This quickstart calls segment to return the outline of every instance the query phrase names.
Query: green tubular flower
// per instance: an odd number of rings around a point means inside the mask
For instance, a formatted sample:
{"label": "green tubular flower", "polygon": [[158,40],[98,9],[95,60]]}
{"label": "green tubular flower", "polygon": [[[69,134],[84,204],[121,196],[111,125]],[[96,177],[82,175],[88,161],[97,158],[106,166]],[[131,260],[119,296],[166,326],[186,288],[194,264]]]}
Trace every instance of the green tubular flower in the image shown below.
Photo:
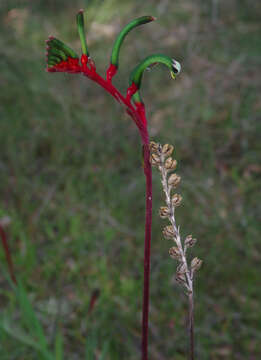
{"label": "green tubular flower", "polygon": [[[138,90],[139,90],[141,86],[142,78],[143,74],[146,69],[151,67],[159,63],[161,63],[167,66],[170,70],[171,75],[174,80],[178,74],[179,74],[181,70],[181,66],[179,62],[165,55],[159,54],[155,54],[147,57],[135,67],[131,73],[129,80],[129,84],[130,86],[134,83],[136,86]],[[135,103],[140,102],[142,102],[139,92],[140,91],[136,91],[132,97]]]}
{"label": "green tubular flower", "polygon": [[82,48],[82,53],[87,56],[89,57],[89,54],[86,41],[84,27],[84,21],[83,10],[80,10],[77,15],[76,18],[77,22],[77,26],[80,39]]}
{"label": "green tubular flower", "polygon": [[119,34],[116,39],[113,46],[111,57],[111,64],[118,68],[119,64],[119,57],[120,49],[124,40],[126,36],[131,30],[140,25],[145,24],[154,20],[156,19],[152,16],[142,16],[132,21],[125,26]]}
{"label": "green tubular flower", "polygon": [[46,40],[47,46],[47,54],[46,52],[47,60],[47,72],[61,72],[78,73],[82,71],[79,65],[79,60],[78,56],[71,48],[66,45],[61,41],[53,37],[49,37],[47,41]]}
{"label": "green tubular flower", "polygon": [[63,51],[56,48],[52,48],[54,47],[50,48],[48,51],[48,55],[49,53],[50,55],[59,57],[60,59],[65,61],[67,60],[67,56],[65,55]]}
{"label": "green tubular flower", "polygon": [[134,82],[137,87],[140,88],[143,74],[146,69],[150,67],[159,63],[161,63],[167,66],[170,70],[171,75],[173,79],[179,74],[181,70],[181,66],[180,63],[173,59],[165,55],[160,54],[156,54],[147,57],[139,64],[135,67],[130,76],[129,83],[130,85]]}
{"label": "green tubular flower", "polygon": [[48,66],[50,66],[51,67],[56,65],[57,63],[56,62],[52,60],[48,60],[48,63],[47,61]]}
{"label": "green tubular flower", "polygon": [[48,56],[48,64],[52,63],[56,64],[60,62],[62,60],[58,57],[54,56]]}
{"label": "green tubular flower", "polygon": [[56,49],[61,51],[65,54],[64,55],[68,56],[72,58],[78,58],[78,57],[77,53],[68,46],[66,45],[61,41],[53,37],[51,37],[48,41],[48,46],[50,47],[50,51],[52,49]]}

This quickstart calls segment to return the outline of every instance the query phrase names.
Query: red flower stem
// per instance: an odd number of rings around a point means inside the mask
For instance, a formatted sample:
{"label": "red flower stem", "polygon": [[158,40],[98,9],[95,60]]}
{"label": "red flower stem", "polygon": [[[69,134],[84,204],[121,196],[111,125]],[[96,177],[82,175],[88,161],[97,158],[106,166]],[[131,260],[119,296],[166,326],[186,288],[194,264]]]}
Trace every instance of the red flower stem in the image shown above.
{"label": "red flower stem", "polygon": [[150,160],[149,135],[147,129],[147,122],[144,103],[136,104],[138,112],[142,122],[145,126],[146,131],[141,135],[143,139],[144,145],[144,172],[146,179],[146,216],[145,231],[144,254],[144,284],[143,291],[142,332],[142,360],[148,360],[148,335],[149,313],[149,296],[150,274],[150,259],[151,237],[152,215],[152,172]]}
{"label": "red flower stem", "polygon": [[125,98],[118,90],[118,89],[113,86],[112,83],[107,81],[97,73],[95,72],[91,73],[90,74],[88,70],[83,74],[98,84],[103,88],[110,94],[120,103],[126,107],[127,113],[131,116],[139,130],[143,133],[144,129],[141,129],[141,122],[138,114],[137,111],[130,101]]}
{"label": "red flower stem", "polygon": [[2,245],[4,250],[6,259],[8,264],[9,271],[11,278],[15,285],[16,283],[17,285],[17,281],[14,272],[13,264],[10,250],[8,244],[6,234],[4,230],[0,224],[0,236],[2,241]]}
{"label": "red flower stem", "polygon": [[150,160],[150,155],[149,144],[144,145],[144,171],[146,179],[146,215],[145,232],[144,255],[144,276],[143,299],[143,307],[142,330],[142,360],[148,360],[148,334],[149,312],[149,296],[150,274],[150,258],[151,236],[152,214],[152,174]]}
{"label": "red flower stem", "polygon": [[127,113],[131,116],[139,130],[143,145],[144,153],[144,174],[146,178],[146,215],[145,230],[144,253],[144,274],[143,297],[142,320],[142,360],[148,360],[148,334],[149,312],[149,295],[150,273],[150,259],[151,237],[152,213],[152,173],[150,161],[149,136],[147,127],[147,123],[144,104],[140,103],[135,104],[135,108],[129,98],[125,98],[112,84],[111,82],[104,79],[97,73],[86,68],[84,74],[92,80],[97,83],[116,99],[121,104],[125,105]]}

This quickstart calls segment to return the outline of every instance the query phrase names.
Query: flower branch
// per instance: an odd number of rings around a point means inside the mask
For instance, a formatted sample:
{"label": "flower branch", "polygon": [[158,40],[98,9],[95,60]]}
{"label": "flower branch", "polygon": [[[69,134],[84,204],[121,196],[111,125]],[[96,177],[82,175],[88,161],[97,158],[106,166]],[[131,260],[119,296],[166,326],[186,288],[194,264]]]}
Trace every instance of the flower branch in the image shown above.
{"label": "flower branch", "polygon": [[149,56],[142,61],[131,73],[129,82],[129,86],[125,96],[112,84],[112,79],[118,71],[120,50],[123,42],[129,32],[138,26],[156,20],[151,16],[144,16],[134,20],[127,24],[119,34],[114,43],[112,51],[110,64],[106,73],[106,79],[101,76],[97,73],[94,60],[90,56],[85,36],[84,27],[84,19],[83,10],[80,10],[76,16],[77,26],[82,48],[82,54],[80,59],[75,51],[61,41],[53,37],[49,37],[47,41],[47,72],[56,72],[80,73],[96,83],[123,105],[127,113],[131,116],[139,131],[143,145],[144,163],[144,172],[146,179],[146,211],[145,228],[144,251],[144,275],[143,298],[142,323],[142,360],[148,360],[148,334],[149,312],[149,294],[150,272],[150,255],[152,212],[152,176],[150,160],[149,137],[145,106],[141,98],[140,93],[141,82],[144,71],[149,67],[156,63],[162,63],[169,68],[173,79],[179,73],[181,68],[179,63],[167,56],[159,54]]}

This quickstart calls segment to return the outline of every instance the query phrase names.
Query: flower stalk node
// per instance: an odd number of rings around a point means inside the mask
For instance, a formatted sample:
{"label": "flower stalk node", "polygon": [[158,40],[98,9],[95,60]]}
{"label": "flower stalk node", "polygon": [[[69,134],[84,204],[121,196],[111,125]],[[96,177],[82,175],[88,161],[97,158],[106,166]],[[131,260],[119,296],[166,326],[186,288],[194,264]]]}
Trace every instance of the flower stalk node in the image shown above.
{"label": "flower stalk node", "polygon": [[126,101],[130,103],[132,96],[138,91],[138,87],[137,86],[134,82],[128,87],[126,97]]}
{"label": "flower stalk node", "polygon": [[87,65],[89,59],[87,55],[86,54],[82,54],[81,57],[81,63],[83,66]]}
{"label": "flower stalk node", "polygon": [[106,76],[108,82],[110,83],[112,79],[116,74],[118,70],[117,66],[113,64],[110,64],[109,68],[107,69]]}

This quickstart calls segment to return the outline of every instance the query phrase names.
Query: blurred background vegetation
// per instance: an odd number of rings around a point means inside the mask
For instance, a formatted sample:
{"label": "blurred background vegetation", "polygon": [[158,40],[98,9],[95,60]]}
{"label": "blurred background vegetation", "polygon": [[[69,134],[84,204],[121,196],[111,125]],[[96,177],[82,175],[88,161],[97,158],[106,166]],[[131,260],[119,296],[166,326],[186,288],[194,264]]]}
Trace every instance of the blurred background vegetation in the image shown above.
{"label": "blurred background vegetation", "polygon": [[[7,265],[1,248],[0,301],[1,311],[0,360],[47,359],[31,342],[40,343],[41,331],[29,332],[26,322],[33,321],[29,301],[42,328],[49,352],[56,347],[56,359],[61,359],[62,342],[66,359],[91,359],[139,359],[143,253],[144,195],[145,185],[141,162],[141,146],[136,128],[120,107],[96,85],[79,75],[51,74],[45,73],[45,39],[50,35],[57,36],[80,52],[80,45],[76,30],[75,15],[80,7],[86,10],[88,44],[99,71],[103,75],[108,65],[112,42],[123,25],[139,15],[155,15],[159,20],[129,33],[122,50],[119,73],[114,81],[124,92],[127,85],[129,72],[142,58],[154,52],[166,53],[181,62],[183,70],[177,80],[172,81],[166,69],[159,66],[145,76],[142,93],[147,106],[151,137],[156,141],[174,143],[179,173],[182,177],[181,191],[184,201],[177,214],[183,236],[192,233],[199,240],[192,252],[205,261],[196,281],[196,334],[198,359],[261,359],[260,214],[260,147],[261,79],[260,75],[261,51],[260,0],[153,0],[149,1],[129,0],[0,0],[0,223],[5,226],[15,265],[15,270],[25,289],[18,296],[7,280]],[[186,359],[186,331],[187,301],[174,280],[175,264],[168,256],[169,242],[162,239],[161,230],[165,224],[158,216],[158,208],[163,202],[159,178],[155,170],[151,281],[150,360]],[[97,288],[101,292],[92,313],[88,314],[90,300]]]}

